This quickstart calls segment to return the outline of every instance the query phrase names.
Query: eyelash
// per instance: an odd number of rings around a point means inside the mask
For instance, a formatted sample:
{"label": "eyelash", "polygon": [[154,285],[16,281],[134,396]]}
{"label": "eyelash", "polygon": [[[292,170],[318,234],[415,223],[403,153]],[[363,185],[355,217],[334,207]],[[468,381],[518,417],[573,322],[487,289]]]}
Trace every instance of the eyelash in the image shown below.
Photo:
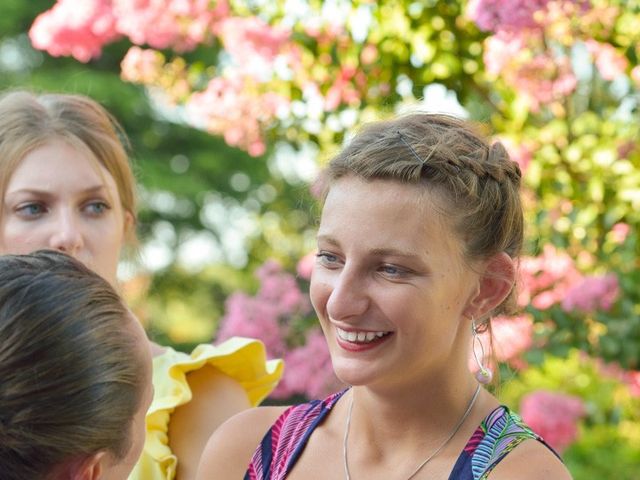
{"label": "eyelash", "polygon": [[[406,276],[410,273],[410,270],[391,264],[383,264],[378,267],[377,272],[391,278],[402,278]],[[320,252],[315,255],[320,264],[327,268],[338,268],[340,261],[336,255],[326,252]],[[390,270],[395,270],[392,272],[388,271]]]}

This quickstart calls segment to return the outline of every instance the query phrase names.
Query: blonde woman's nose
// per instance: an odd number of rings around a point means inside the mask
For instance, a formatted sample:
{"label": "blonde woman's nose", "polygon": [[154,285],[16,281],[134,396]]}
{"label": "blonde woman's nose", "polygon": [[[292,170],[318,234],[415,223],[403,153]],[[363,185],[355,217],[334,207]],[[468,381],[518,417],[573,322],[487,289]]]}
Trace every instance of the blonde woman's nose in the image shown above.
{"label": "blonde woman's nose", "polygon": [[75,217],[72,213],[66,212],[61,212],[56,223],[53,227],[53,232],[50,238],[49,248],[60,251],[73,256],[82,248],[84,242],[79,219]]}

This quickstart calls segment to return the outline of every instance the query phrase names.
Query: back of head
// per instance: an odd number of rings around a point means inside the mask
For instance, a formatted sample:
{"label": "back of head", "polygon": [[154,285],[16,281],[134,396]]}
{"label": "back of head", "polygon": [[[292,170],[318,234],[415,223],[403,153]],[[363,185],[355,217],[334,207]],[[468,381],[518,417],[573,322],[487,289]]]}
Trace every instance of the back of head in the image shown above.
{"label": "back of head", "polygon": [[2,200],[8,181],[22,159],[31,151],[53,140],[62,139],[79,149],[86,149],[112,176],[116,184],[124,210],[136,218],[135,181],[124,144],[126,136],[116,120],[99,104],[86,96],[69,94],[48,94],[38,95],[25,91],[9,91],[0,98],[0,201]]}
{"label": "back of head", "polygon": [[[366,180],[380,179],[424,186],[426,192],[435,192],[441,212],[465,246],[465,256],[470,261],[486,259],[499,252],[505,252],[515,260],[520,254],[523,241],[523,215],[519,191],[521,174],[518,165],[510,159],[501,143],[491,145],[470,123],[447,115],[423,113],[414,113],[388,121],[376,122],[365,127],[330,163],[325,173],[329,188],[333,182],[344,176],[353,175]],[[512,312],[515,303],[513,293],[495,310],[495,314]]]}
{"label": "back of head", "polygon": [[76,260],[58,252],[42,251],[27,255],[11,255],[0,257],[0,400],[0,477],[5,480],[44,479],[58,465],[102,451],[110,452],[116,460],[123,458],[129,449],[129,432],[131,421],[142,400],[144,361],[130,327],[134,320],[111,286]]}

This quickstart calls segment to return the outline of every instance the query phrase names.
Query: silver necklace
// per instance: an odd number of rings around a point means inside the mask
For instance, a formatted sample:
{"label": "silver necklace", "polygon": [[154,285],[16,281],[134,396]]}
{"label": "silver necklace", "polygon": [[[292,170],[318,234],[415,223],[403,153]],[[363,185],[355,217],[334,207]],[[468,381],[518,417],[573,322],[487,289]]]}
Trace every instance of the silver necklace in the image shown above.
{"label": "silver necklace", "polygon": [[[455,435],[469,415],[475,403],[480,391],[480,386],[479,383],[466,410],[452,431],[440,446],[423,461],[419,464],[415,470],[408,476],[406,480],[410,480],[430,461],[442,450]],[[345,476],[346,480],[351,480],[348,464],[348,457],[347,446],[351,420],[353,405],[353,393],[352,391],[348,412],[343,443],[343,453]]]}

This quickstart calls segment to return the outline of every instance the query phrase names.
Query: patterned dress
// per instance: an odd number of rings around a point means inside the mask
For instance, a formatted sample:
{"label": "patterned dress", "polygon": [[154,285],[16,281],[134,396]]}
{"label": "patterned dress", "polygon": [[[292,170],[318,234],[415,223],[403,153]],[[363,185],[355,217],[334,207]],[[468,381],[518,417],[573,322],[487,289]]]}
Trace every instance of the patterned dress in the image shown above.
{"label": "patterned dress", "polygon": [[[279,417],[264,437],[253,456],[244,478],[246,480],[284,480],[299,458],[315,428],[320,424],[330,412],[332,408],[347,390],[329,396],[324,400],[316,400],[303,404],[290,407]],[[542,438],[531,430],[518,415],[512,412],[505,406],[500,406],[493,411],[482,421],[469,440],[457,460],[448,480],[484,480],[495,467],[508,453],[525,440],[534,439],[541,442],[553,451]]]}

